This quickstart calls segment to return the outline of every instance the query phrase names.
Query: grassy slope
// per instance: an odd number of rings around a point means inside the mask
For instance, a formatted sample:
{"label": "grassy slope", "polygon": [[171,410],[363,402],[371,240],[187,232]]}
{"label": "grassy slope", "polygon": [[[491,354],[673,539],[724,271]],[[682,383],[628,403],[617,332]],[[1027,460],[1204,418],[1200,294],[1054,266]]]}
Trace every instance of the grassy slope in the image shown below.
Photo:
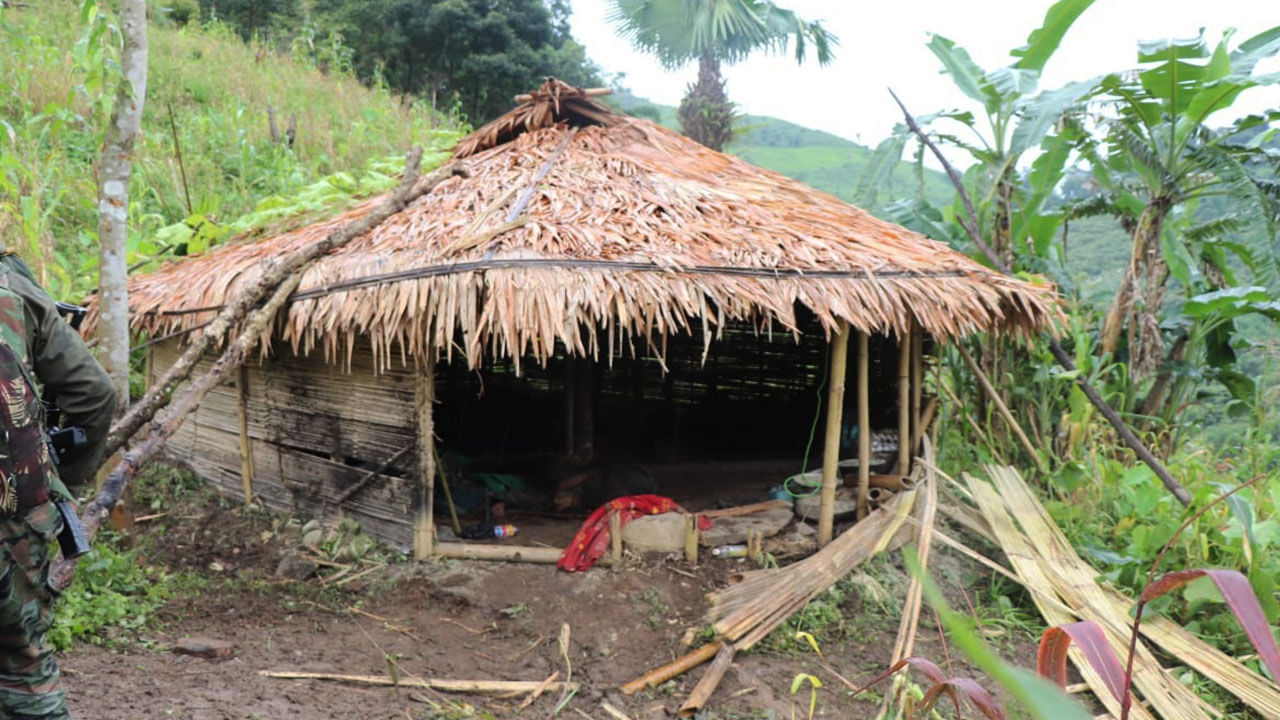
{"label": "grassy slope", "polygon": [[[227,27],[180,28],[155,17],[149,29],[149,81],[142,136],[136,150],[130,209],[135,234],[150,234],[191,214],[230,219],[254,210],[266,197],[291,195],[326,175],[341,171],[360,178],[378,158],[398,154],[451,121],[422,107],[407,107],[385,90],[365,88],[352,77],[325,75],[301,60],[244,44]],[[52,0],[0,11],[0,31],[7,39],[0,51],[0,151],[0,241],[25,256],[54,292],[70,296],[92,287],[96,278],[96,188],[93,169],[114,90],[114,80],[94,80],[103,62],[83,40],[91,26],[73,0]],[[270,140],[267,105],[276,109],[281,133],[296,115],[297,139],[290,150]],[[180,169],[175,151],[175,127],[184,167]]]}

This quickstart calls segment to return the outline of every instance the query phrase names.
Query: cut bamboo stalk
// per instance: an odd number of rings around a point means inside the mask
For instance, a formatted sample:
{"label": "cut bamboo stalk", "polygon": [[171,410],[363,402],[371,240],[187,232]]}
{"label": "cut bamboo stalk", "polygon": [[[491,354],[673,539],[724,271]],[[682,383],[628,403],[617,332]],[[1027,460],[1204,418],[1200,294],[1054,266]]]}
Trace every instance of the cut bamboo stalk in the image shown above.
{"label": "cut bamboo stalk", "polygon": [[685,555],[686,561],[692,564],[696,564],[698,560],[699,546],[699,536],[697,520],[698,515],[692,514],[686,514],[684,517],[684,525]]}
{"label": "cut bamboo stalk", "polygon": [[237,401],[239,440],[239,447],[241,463],[241,475],[245,506],[251,505],[253,498],[252,482],[253,478],[253,465],[252,450],[248,430],[247,406],[249,393],[248,386],[248,368],[243,365],[239,369],[237,381]]}
{"label": "cut bamboo stalk", "polygon": [[791,508],[791,503],[785,500],[771,500],[745,505],[704,511],[697,513],[700,517],[715,519],[737,517],[775,509]]}
{"label": "cut bamboo stalk", "polygon": [[714,657],[723,645],[720,641],[704,645],[677,659],[623,685],[619,688],[624,694],[631,695],[647,687],[654,687],[682,674],[693,668],[698,666]]}
{"label": "cut bamboo stalk", "polygon": [[433,447],[434,456],[434,460],[437,476],[439,481],[447,503],[450,515],[452,529],[456,535],[460,535],[462,531],[455,504],[451,494],[451,490],[446,471],[440,457],[438,449]]}
{"label": "cut bamboo stalk", "polygon": [[821,548],[832,541],[834,525],[834,509],[837,480],[849,335],[850,331],[847,323],[842,321],[837,335],[831,345],[831,361],[822,476],[818,530],[818,543]]}
{"label": "cut bamboo stalk", "polygon": [[[909,441],[910,435],[910,411],[911,395],[910,368],[912,332],[899,337],[898,392],[898,457],[896,473],[906,477],[910,472],[910,460],[912,447]],[[913,319],[911,328],[915,328]]]}
{"label": "cut bamboo stalk", "polygon": [[735,653],[733,646],[725,643],[717,652],[710,665],[689,696],[679,709],[678,716],[683,718],[695,715],[708,701],[732,664]]}
{"label": "cut bamboo stalk", "polygon": [[555,682],[548,684],[543,681],[454,680],[430,678],[393,677],[374,675],[361,675],[292,671],[273,671],[263,670],[258,673],[264,677],[280,679],[300,679],[323,680],[387,686],[422,688],[446,692],[477,694],[506,694],[517,695],[538,690],[576,690],[579,684],[570,682]]}
{"label": "cut bamboo stalk", "polygon": [[610,561],[615,569],[621,567],[623,556],[622,528],[621,517],[618,512],[614,511],[609,513],[610,553]]}
{"label": "cut bamboo stalk", "polygon": [[[936,515],[938,494],[937,487],[938,480],[935,474],[926,470],[923,496],[917,508],[918,522],[916,530],[916,541],[919,572],[913,575],[907,592],[905,608],[890,661],[890,666],[913,654],[923,597],[923,586],[919,576],[927,572]],[[905,685],[902,681],[896,679],[891,697],[897,702]],[[927,462],[931,464],[936,460],[932,455],[933,446],[931,442],[926,447]]]}
{"label": "cut bamboo stalk", "polygon": [[971,355],[961,343],[956,343],[956,347],[967,365],[974,374],[1002,417],[1018,438],[1026,451],[1034,460],[1039,471],[1043,474],[1048,474],[1048,470],[1041,455],[1037,451],[994,387],[984,371],[979,366]]}
{"label": "cut bamboo stalk", "polygon": [[562,553],[561,549],[548,547],[511,545],[492,545],[476,543],[446,542],[437,542],[435,546],[435,556],[447,558],[553,564],[559,560]]}
{"label": "cut bamboo stalk", "polygon": [[434,359],[429,354],[421,365],[415,379],[415,409],[417,421],[418,480],[419,492],[414,527],[414,554],[416,559],[422,560],[432,556],[434,541],[434,500],[435,462],[433,415],[434,393]]}
{"label": "cut bamboo stalk", "polygon": [[871,458],[871,431],[869,404],[869,338],[867,332],[857,332],[857,379],[858,389],[857,394],[858,450],[858,478],[856,516],[858,520],[865,518],[869,511],[869,482]]}

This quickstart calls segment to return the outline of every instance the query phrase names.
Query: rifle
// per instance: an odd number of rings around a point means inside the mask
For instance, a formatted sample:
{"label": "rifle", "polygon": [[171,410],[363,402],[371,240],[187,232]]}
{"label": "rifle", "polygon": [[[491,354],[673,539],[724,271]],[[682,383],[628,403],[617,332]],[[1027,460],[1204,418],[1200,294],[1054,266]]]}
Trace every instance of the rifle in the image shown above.
{"label": "rifle", "polygon": [[[61,427],[62,411],[51,388],[46,387],[43,391],[41,400],[45,410],[46,424],[46,440],[54,466],[60,465],[62,457],[69,452],[74,452],[87,445],[88,439],[83,426]],[[76,506],[69,500],[54,503],[63,520],[63,527],[57,538],[64,558],[69,560],[77,558],[89,552],[91,546],[80,520]],[[77,333],[87,311],[85,307],[63,302],[56,302],[57,311],[67,322]]]}

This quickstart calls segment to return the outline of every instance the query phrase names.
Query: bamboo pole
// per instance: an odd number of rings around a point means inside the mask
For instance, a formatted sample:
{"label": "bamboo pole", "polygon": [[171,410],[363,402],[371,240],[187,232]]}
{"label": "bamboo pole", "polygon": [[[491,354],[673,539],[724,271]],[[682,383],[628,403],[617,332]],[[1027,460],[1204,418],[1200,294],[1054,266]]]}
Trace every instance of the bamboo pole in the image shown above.
{"label": "bamboo pole", "polygon": [[612,565],[615,569],[621,566],[623,555],[623,548],[621,515],[618,512],[614,511],[609,513],[610,553],[610,560]]}
{"label": "bamboo pole", "polygon": [[842,321],[838,333],[831,346],[831,361],[823,463],[818,532],[819,547],[831,542],[833,535],[835,495],[837,483],[839,454],[849,335],[850,331],[847,323]]}
{"label": "bamboo pole", "polygon": [[243,364],[239,369],[237,381],[239,440],[239,447],[241,463],[241,474],[245,506],[250,505],[253,499],[252,481],[253,477],[253,465],[252,450],[248,430],[247,408],[248,402],[248,369]]}
{"label": "bamboo pole", "polygon": [[856,516],[859,521],[867,516],[869,504],[869,482],[871,458],[871,428],[869,406],[869,368],[868,333],[858,331],[857,336],[857,419],[859,428],[858,439],[858,482]]}
{"label": "bamboo pole", "polygon": [[428,353],[415,379],[415,406],[417,422],[418,474],[419,495],[417,499],[417,512],[414,525],[414,557],[420,560],[430,557],[433,553],[434,535],[433,527],[435,464],[433,413],[434,393],[434,358]]}
{"label": "bamboo pole", "polygon": [[624,694],[632,695],[648,686],[655,687],[709,660],[717,654],[723,643],[714,642],[702,646],[679,658],[621,686],[621,690]]}
{"label": "bamboo pole", "polygon": [[438,478],[447,503],[450,515],[452,528],[455,534],[460,536],[462,531],[455,504],[451,493],[451,489],[443,463],[442,464],[438,450],[433,447],[435,454],[434,460]]}
{"label": "bamboo pole", "polygon": [[447,542],[440,542],[435,544],[434,552],[436,557],[465,559],[553,564],[559,561],[562,549],[549,547],[512,545],[495,545],[475,543]]}
{"label": "bamboo pole", "polygon": [[1042,474],[1048,474],[1048,469],[1040,455],[995,389],[986,374],[981,369],[972,356],[961,343],[956,343],[956,347],[964,360],[996,407],[1002,417],[1017,437],[1027,452],[1033,459]]}
{"label": "bamboo pole", "polygon": [[258,673],[264,677],[280,679],[302,679],[325,680],[375,685],[420,688],[447,692],[503,695],[552,690],[576,689],[579,684],[570,682],[474,680],[454,680],[430,678],[393,677],[372,675],[355,675],[293,671],[271,671],[263,670]]}
{"label": "bamboo pole", "polygon": [[735,653],[733,644],[724,644],[717,652],[710,665],[689,696],[679,709],[678,716],[682,718],[690,717],[696,714],[708,701],[732,664]]}
{"label": "bamboo pole", "polygon": [[922,331],[920,327],[913,326],[910,336],[910,373],[911,401],[910,418],[912,425],[910,440],[910,453],[915,454],[920,446],[920,438],[923,432],[921,415],[922,407],[923,384]]}
{"label": "bamboo pole", "polygon": [[898,458],[896,472],[900,475],[909,475],[910,469],[911,446],[909,441],[910,435],[910,406],[911,398],[910,367],[912,337],[914,333],[914,319],[912,319],[912,329],[899,337],[898,392]]}

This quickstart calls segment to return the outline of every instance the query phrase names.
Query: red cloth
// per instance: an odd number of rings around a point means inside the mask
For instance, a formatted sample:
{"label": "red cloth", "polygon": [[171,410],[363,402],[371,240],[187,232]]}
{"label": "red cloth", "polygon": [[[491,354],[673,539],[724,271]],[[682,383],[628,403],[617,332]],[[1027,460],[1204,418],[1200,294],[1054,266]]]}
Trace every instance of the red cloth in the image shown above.
{"label": "red cloth", "polygon": [[[617,498],[596,509],[583,524],[571,543],[564,550],[557,564],[560,569],[571,572],[582,571],[592,567],[599,558],[603,556],[610,542],[609,525],[609,514],[616,511],[620,517],[620,527],[636,517],[669,512],[684,512],[683,508],[669,498],[655,495],[636,495]],[[705,530],[711,527],[710,520],[699,517],[699,528]]]}

